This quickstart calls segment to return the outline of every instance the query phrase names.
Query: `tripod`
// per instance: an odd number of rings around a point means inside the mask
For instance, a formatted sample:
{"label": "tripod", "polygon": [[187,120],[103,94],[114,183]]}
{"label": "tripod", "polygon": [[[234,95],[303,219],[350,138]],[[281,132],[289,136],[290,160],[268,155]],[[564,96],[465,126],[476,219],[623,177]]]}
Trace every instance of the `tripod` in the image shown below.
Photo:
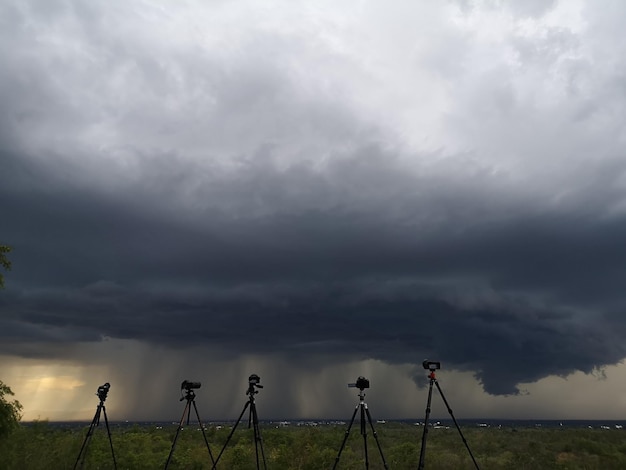
{"label": "tripod", "polygon": [[367,435],[366,416],[369,423],[385,469],[388,469],[378,438],[378,436],[373,425],[370,413],[367,405],[364,400],[365,395],[364,390],[365,388],[369,388],[369,381],[363,377],[359,377],[356,382],[357,383],[347,385],[350,387],[359,387],[359,403],[355,408],[350,422],[347,429],[342,443],[336,458],[333,468],[335,470],[339,462],[341,455],[346,443],[357,413],[360,409],[360,431],[363,438],[365,462],[365,468],[369,470],[369,462],[367,442]]}
{"label": "tripod", "polygon": [[245,404],[241,413],[227,438],[225,443],[213,465],[212,470],[215,470],[220,459],[241,420],[247,408],[249,407],[248,428],[252,427],[253,425],[254,433],[256,460],[256,466],[257,470],[260,470],[259,449],[262,459],[264,470],[267,470],[263,446],[260,430],[254,395],[260,392],[255,387],[262,388],[264,387],[260,383],[259,375],[253,374],[249,378],[249,387],[245,394],[249,396],[248,400]]}
{"label": "tripod", "polygon": [[185,421],[185,416],[187,417],[186,422],[189,426],[191,407],[192,404],[195,411],[197,419],[201,429],[208,452],[212,463],[214,461],[205,432],[204,426],[201,421],[195,401],[195,393],[192,388],[200,388],[200,382],[192,382],[184,381],[181,385],[181,390],[185,388],[185,396],[181,397],[179,401],[187,400],[183,413],[176,432],[168,458],[165,465],[165,469],[167,469],[173,454],[179,434],[183,426],[183,422]]}
{"label": "tripod", "polygon": [[104,417],[114,465],[114,468],[117,469],[116,461],[112,442],[110,430],[104,401],[106,400],[110,385],[108,382],[99,387],[96,394],[97,394],[100,400],[96,412],[88,430],[78,455],[77,459],[73,468],[75,469],[79,468],[83,468],[83,466],[87,451],[87,447],[95,430],[95,427],[99,425],[101,413],[103,413]]}
{"label": "tripod", "polygon": [[424,424],[424,428],[421,443],[420,457],[418,469],[424,470],[425,449],[427,436],[429,431],[428,426],[428,422],[431,409],[431,403],[433,384],[435,384],[443,400],[448,412],[452,418],[462,440],[465,445],[474,464],[477,470],[480,470],[478,465],[464,436],[459,425],[456,420],[451,409],[435,376],[435,370],[440,368],[440,362],[424,361],[423,364],[424,368],[430,370],[428,377],[430,381]]}

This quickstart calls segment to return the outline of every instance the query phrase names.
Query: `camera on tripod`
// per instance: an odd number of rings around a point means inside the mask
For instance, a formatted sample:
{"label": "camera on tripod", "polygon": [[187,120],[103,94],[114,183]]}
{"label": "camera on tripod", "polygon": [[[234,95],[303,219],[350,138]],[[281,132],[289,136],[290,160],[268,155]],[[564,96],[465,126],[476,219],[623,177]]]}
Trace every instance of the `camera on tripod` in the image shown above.
{"label": "camera on tripod", "polygon": [[185,380],[181,383],[181,390],[185,389],[185,390],[189,391],[193,389],[197,389],[201,388],[201,382],[193,382]]}
{"label": "camera on tripod", "polygon": [[249,376],[249,384],[252,388],[253,387],[263,388],[263,387],[260,383],[260,378],[257,374],[253,374]]}
{"label": "camera on tripod", "polygon": [[107,397],[108,392],[110,388],[110,384],[108,382],[98,387],[97,391],[97,395],[101,401],[105,401]]}
{"label": "camera on tripod", "polygon": [[440,369],[441,365],[439,361],[432,361],[424,360],[423,363],[423,368],[428,370],[433,371]]}
{"label": "camera on tripod", "polygon": [[355,383],[350,383],[349,382],[348,387],[354,388],[358,388],[361,390],[365,389],[370,387],[370,383],[369,380],[362,376],[359,376],[356,381]]}

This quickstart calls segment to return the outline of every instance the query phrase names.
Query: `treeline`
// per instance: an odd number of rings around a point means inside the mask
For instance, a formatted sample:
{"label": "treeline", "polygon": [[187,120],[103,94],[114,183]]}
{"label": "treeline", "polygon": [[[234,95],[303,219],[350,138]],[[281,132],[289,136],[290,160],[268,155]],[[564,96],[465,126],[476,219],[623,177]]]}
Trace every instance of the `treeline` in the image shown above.
{"label": "treeline", "polygon": [[[464,428],[463,433],[481,469],[626,469],[626,432],[619,430],[580,429],[526,429]],[[0,469],[13,470],[73,469],[89,426],[64,429],[41,421],[28,425],[22,425],[7,438],[0,440]],[[309,427],[262,427],[261,431],[268,470],[330,470],[334,465],[340,445],[345,435],[345,425]],[[112,439],[118,469],[156,469],[164,467],[176,430],[176,425],[160,429],[153,427],[119,427],[111,425]],[[384,456],[390,470],[417,469],[421,442],[421,428],[403,423],[386,423],[376,427]],[[428,437],[425,456],[425,469],[473,469],[474,465],[456,429],[432,429]],[[169,469],[211,469],[211,462],[202,434],[193,422],[180,433]],[[252,430],[243,427],[235,432],[219,463],[218,469],[256,470],[255,449]],[[88,445],[84,469],[113,469],[113,463],[106,427],[101,422]],[[339,462],[338,470],[364,469],[364,447],[359,425],[355,422]],[[206,433],[213,455],[217,456],[231,430],[209,426]],[[372,435],[368,432],[369,469],[383,469],[381,458]]]}

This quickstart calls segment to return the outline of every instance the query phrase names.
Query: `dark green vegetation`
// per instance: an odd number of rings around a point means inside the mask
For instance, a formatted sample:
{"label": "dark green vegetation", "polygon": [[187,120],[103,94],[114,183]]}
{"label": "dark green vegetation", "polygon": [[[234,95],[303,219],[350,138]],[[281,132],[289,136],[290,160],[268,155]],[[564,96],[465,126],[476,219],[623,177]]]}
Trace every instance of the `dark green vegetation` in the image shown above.
{"label": "dark green vegetation", "polygon": [[[482,470],[500,469],[626,469],[626,432],[622,430],[582,429],[540,429],[484,428],[466,427],[463,432]],[[21,426],[8,437],[0,440],[0,469],[72,469],[88,427],[63,428],[40,422]],[[345,426],[296,427],[273,428],[268,425],[261,427],[268,470],[309,469],[331,469],[345,432]],[[154,427],[123,427],[111,425],[112,438],[119,469],[163,469],[176,429],[175,425],[161,429]],[[409,424],[387,423],[376,428],[390,470],[416,469],[419,459],[421,428]],[[470,469],[474,468],[456,428],[446,429],[433,429],[429,434],[425,459],[425,469]],[[211,469],[208,453],[198,426],[192,424],[181,432],[171,464],[170,469]],[[236,431],[219,465],[220,469],[256,469],[252,431],[245,428]],[[113,468],[106,428],[102,422],[89,443],[85,469],[104,469]],[[352,430],[346,447],[340,459],[338,470],[363,469],[363,441],[357,425]],[[217,455],[229,432],[229,428],[217,429],[211,426],[206,430],[213,454]],[[368,434],[370,469],[383,469],[373,436]]]}
{"label": "dark green vegetation", "polygon": [[21,418],[22,405],[16,400],[10,399],[14,394],[9,386],[0,381],[0,441],[1,441],[12,432],[19,427],[19,422]]}

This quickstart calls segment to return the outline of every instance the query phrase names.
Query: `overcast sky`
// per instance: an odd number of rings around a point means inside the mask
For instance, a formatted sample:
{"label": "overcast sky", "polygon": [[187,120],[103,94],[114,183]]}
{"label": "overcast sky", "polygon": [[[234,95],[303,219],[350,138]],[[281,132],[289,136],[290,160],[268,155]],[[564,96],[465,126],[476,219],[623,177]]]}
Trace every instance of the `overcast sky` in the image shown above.
{"label": "overcast sky", "polygon": [[237,416],[251,372],[259,374],[266,386],[259,398],[259,414],[289,417],[348,415],[357,398],[345,385],[364,374],[372,381],[370,407],[389,416],[421,416],[425,398],[424,358],[442,361],[440,378],[463,416],[556,417],[626,417],[626,402],[621,397],[626,380],[626,297],[626,130],[626,4],[615,1],[316,1],[145,1],[3,0],[0,11],[0,243],[14,247],[0,300],[0,378],[15,390],[28,418],[89,419],[98,384],[112,382],[110,419],[173,417],[177,412],[179,383],[184,379],[203,381],[201,410],[214,417]]}

